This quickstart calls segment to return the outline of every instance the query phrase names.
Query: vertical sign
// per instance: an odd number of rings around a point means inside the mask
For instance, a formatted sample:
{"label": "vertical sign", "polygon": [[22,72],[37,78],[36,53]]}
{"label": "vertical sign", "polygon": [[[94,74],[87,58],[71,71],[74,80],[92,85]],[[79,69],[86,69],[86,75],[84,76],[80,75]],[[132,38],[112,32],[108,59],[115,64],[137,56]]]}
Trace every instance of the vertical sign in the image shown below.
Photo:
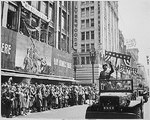
{"label": "vertical sign", "polygon": [[74,9],[75,7],[74,14],[74,31],[73,44],[74,49],[78,49],[77,48],[78,34],[78,10],[77,3],[79,2],[75,2],[75,4]]}

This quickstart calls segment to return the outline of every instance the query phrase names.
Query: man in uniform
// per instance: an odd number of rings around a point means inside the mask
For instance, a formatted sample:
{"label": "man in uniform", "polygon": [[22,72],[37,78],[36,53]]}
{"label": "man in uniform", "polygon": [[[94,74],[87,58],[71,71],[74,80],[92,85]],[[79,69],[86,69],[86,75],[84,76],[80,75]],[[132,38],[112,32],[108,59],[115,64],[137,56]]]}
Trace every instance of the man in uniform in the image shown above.
{"label": "man in uniform", "polygon": [[100,72],[99,80],[109,80],[111,75],[114,71],[113,67],[110,61],[109,63],[109,67],[110,65],[111,70],[109,72],[107,71],[108,65],[106,64],[103,65],[102,68],[103,66],[103,71]]}
{"label": "man in uniform", "polygon": [[[110,61],[109,64],[109,65],[111,69],[110,71],[106,70],[108,69],[108,65],[106,64],[103,65],[102,68],[103,66],[103,71],[100,72],[99,79],[99,85],[100,85],[101,80],[109,80],[111,75],[114,71],[113,67]],[[106,88],[108,87],[106,83],[105,82],[104,89],[108,89]],[[99,90],[100,93],[100,87],[102,86],[99,86]]]}

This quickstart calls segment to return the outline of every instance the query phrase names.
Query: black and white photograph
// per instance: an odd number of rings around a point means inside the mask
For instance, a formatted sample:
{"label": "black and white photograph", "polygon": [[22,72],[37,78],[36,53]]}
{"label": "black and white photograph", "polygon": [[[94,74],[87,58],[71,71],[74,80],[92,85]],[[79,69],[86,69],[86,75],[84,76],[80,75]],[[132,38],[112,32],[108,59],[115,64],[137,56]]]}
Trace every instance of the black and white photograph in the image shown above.
{"label": "black and white photograph", "polygon": [[100,1],[96,0],[92,1],[60,1],[56,0],[44,1],[40,1],[36,0],[32,1],[7,1],[1,1],[1,33],[1,82],[1,111],[1,119],[41,119],[52,119],[68,120],[77,119],[81,120],[86,119],[139,119],[150,120],[149,110],[150,111],[149,93],[150,83],[150,0],[120,0]]}

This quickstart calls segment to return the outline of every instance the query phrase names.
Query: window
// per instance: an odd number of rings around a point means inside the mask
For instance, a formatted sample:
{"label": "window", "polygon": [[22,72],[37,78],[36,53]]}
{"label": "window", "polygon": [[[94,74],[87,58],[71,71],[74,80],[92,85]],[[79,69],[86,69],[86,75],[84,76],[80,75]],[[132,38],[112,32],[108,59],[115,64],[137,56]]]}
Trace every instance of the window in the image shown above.
{"label": "window", "polygon": [[81,10],[81,17],[84,17],[85,15],[85,9],[83,7]]}
{"label": "window", "polygon": [[85,64],[85,57],[81,57],[81,64]]}
{"label": "window", "polygon": [[94,27],[94,19],[91,19],[91,27]]}
{"label": "window", "polygon": [[89,44],[86,44],[86,52],[89,52],[90,51],[90,47]]}
{"label": "window", "polygon": [[62,12],[62,17],[61,21],[62,25],[62,29],[66,30],[66,13],[64,12]]}
{"label": "window", "polygon": [[94,39],[94,31],[91,31],[91,39]]}
{"label": "window", "polygon": [[93,14],[94,16],[94,7],[95,6],[91,7],[91,11],[90,11],[92,16]]}
{"label": "window", "polygon": [[[32,1],[31,4],[31,6],[37,9],[38,11],[39,9],[39,1]],[[30,5],[30,2],[29,3]]]}
{"label": "window", "polygon": [[[32,16],[31,21],[31,26],[34,28],[39,26],[39,18],[34,16]],[[34,40],[35,39],[39,40],[39,31],[32,31],[31,36]]]}
{"label": "window", "polygon": [[86,17],[90,16],[89,15],[89,8],[90,7],[86,8]]}
{"label": "window", "polygon": [[86,1],[86,4],[89,4],[89,1]]}
{"label": "window", "polygon": [[11,4],[9,4],[7,18],[7,28],[10,29],[11,29],[16,31],[17,29],[17,11],[16,7]]}
{"label": "window", "polygon": [[94,43],[91,43],[91,49],[94,49]]}
{"label": "window", "polygon": [[67,51],[69,54],[69,45],[70,47],[69,43],[70,45],[69,38],[69,37],[67,37]]}
{"label": "window", "polygon": [[85,20],[81,20],[81,28],[85,28]]}
{"label": "window", "polygon": [[62,6],[67,7],[67,1],[62,1]]}
{"label": "window", "polygon": [[86,57],[86,64],[90,64],[90,57]]}
{"label": "window", "polygon": [[[69,34],[70,32],[70,19],[68,19],[68,25],[67,23],[68,29],[67,30]],[[70,18],[69,14],[68,17],[69,18]]]}
{"label": "window", "polygon": [[48,8],[48,3],[43,1],[41,1],[41,12],[47,16]]}
{"label": "window", "polygon": [[46,43],[47,32],[47,28],[48,24],[45,22],[41,21],[41,28],[40,41]]}
{"label": "window", "polygon": [[[30,20],[29,22],[29,20],[30,16],[28,15],[30,15],[29,12],[24,9],[22,9],[21,13],[20,26],[20,32],[25,35],[28,36],[29,36],[29,34],[27,30],[24,22],[25,22],[29,25]],[[22,21],[25,20],[27,21]]]}
{"label": "window", "polygon": [[81,44],[81,52],[85,52],[85,44]]}
{"label": "window", "polygon": [[90,1],[90,3],[94,3],[94,1]]}
{"label": "window", "polygon": [[61,34],[63,35],[61,36],[62,44],[62,50],[65,51],[66,51],[66,35]]}
{"label": "window", "polygon": [[85,40],[85,32],[81,32],[81,40]]}
{"label": "window", "polygon": [[86,26],[88,29],[89,25],[89,19],[87,19],[86,22]]}
{"label": "window", "polygon": [[81,2],[81,5],[84,5],[85,3],[86,2]]}
{"label": "window", "polygon": [[53,20],[52,21],[53,18],[53,8],[51,7],[53,7],[50,3],[49,8],[49,17],[52,22]]}
{"label": "window", "polygon": [[[48,44],[54,47],[54,37],[53,34],[54,36],[53,32],[54,34],[53,30],[54,32],[53,28],[49,27],[48,36]],[[59,35],[60,35],[60,34],[59,33]],[[59,40],[59,42],[60,42],[60,41]]]}
{"label": "window", "polygon": [[89,40],[90,36],[89,31],[87,31],[86,34],[86,40]]}
{"label": "window", "polygon": [[79,16],[75,15],[75,19],[76,18]]}
{"label": "window", "polygon": [[74,63],[74,65],[77,65],[77,57],[73,57]]}

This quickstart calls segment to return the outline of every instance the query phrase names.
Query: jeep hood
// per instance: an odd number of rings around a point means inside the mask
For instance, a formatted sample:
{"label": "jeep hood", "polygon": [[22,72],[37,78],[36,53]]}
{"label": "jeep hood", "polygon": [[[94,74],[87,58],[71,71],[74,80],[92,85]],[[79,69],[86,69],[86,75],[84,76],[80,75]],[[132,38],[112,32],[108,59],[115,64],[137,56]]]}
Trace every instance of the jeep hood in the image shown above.
{"label": "jeep hood", "polygon": [[101,92],[100,97],[103,96],[119,96],[117,97],[122,96],[127,96],[131,94],[132,93],[122,93],[118,92],[120,93],[116,92],[111,93],[113,92],[108,92],[106,93],[102,93]]}

